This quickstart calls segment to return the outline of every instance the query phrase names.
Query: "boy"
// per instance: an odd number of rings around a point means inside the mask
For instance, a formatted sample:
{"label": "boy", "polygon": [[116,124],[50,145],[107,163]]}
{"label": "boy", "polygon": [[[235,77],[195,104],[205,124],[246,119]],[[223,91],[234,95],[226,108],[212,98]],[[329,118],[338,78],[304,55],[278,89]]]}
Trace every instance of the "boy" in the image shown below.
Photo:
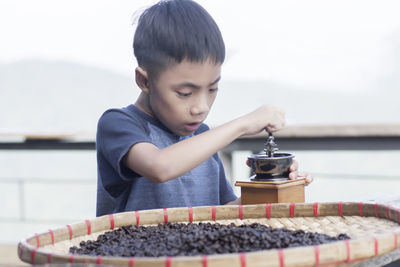
{"label": "boy", "polygon": [[[204,123],[217,94],[221,68],[225,55],[224,43],[218,27],[210,15],[198,4],[190,0],[172,0],[160,2],[145,10],[139,19],[133,42],[134,53],[138,63],[136,70],[136,82],[141,92],[135,104],[121,109],[112,109],[105,112],[99,121],[97,136],[98,178],[97,207],[97,216],[113,213],[134,210],[176,207],[230,204],[240,204],[240,199],[235,196],[231,187],[226,178],[222,164],[217,152],[240,136],[255,134],[265,130],[273,132],[282,128],[285,123],[283,112],[273,107],[263,106],[253,112],[210,130]],[[298,175],[296,162],[292,167],[291,178],[295,179]],[[308,176],[309,183],[313,177]]]}

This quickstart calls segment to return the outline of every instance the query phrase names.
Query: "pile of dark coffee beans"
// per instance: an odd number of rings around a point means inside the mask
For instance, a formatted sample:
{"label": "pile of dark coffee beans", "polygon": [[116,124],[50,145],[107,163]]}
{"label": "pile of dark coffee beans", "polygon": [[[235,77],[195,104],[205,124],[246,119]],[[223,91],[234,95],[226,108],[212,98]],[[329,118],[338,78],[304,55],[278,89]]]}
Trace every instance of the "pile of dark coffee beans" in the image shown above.
{"label": "pile of dark coffee beans", "polygon": [[305,232],[301,230],[290,230],[283,228],[274,228],[256,223],[248,225],[243,225],[237,226],[233,224],[226,225],[207,223],[201,223],[197,224],[191,223],[187,224],[179,223],[169,223],[156,226],[126,226],[110,232],[100,235],[96,241],[82,241],[79,248],[75,246],[70,248],[70,253],[84,255],[140,257],[183,256],[245,252],[278,248],[284,248],[301,246],[314,245],[341,240],[350,239],[346,234],[341,234],[336,237],[332,237],[324,234]]}

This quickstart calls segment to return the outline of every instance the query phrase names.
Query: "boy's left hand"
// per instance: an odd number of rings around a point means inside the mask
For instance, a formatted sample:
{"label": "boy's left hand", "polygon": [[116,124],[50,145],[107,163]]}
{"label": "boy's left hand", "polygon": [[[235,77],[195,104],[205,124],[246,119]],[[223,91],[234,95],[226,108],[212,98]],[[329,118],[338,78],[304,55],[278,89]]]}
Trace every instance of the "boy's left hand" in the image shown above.
{"label": "boy's left hand", "polygon": [[295,160],[293,160],[293,162],[291,166],[290,167],[289,179],[293,180],[298,179],[304,179],[304,177],[306,182],[305,186],[306,185],[310,184],[313,180],[313,176],[310,174],[306,172],[299,172],[298,169],[298,162]]}

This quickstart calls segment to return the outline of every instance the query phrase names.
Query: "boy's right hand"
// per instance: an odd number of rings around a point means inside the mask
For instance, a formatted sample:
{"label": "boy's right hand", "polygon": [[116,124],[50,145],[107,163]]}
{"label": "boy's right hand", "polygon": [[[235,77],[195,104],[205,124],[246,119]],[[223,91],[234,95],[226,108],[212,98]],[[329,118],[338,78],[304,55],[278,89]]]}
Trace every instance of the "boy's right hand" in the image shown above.
{"label": "boy's right hand", "polygon": [[250,113],[241,117],[242,122],[244,125],[245,132],[244,135],[253,135],[259,133],[264,130],[266,130],[269,132],[274,132],[284,127],[285,125],[285,114],[283,110],[277,108],[272,106],[264,105]]}

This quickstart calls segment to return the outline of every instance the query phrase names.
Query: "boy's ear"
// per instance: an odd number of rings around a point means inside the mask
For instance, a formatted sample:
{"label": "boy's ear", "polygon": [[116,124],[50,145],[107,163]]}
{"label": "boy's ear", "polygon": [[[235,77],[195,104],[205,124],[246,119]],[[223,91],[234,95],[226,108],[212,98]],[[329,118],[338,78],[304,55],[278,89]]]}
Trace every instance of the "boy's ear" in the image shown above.
{"label": "boy's ear", "polygon": [[136,82],[138,86],[144,93],[149,94],[150,90],[149,81],[147,72],[140,67],[137,67],[135,71],[135,74]]}

